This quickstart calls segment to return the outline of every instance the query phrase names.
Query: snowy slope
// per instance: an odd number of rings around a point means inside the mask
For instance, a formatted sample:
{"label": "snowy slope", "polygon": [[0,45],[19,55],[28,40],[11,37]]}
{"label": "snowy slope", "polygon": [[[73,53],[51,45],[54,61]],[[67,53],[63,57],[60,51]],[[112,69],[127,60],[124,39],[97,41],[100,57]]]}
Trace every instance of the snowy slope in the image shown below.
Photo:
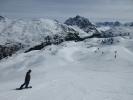
{"label": "snowy slope", "polygon": [[111,27],[107,26],[101,26],[97,28],[99,30],[97,31],[101,31],[100,32],[109,30]]}
{"label": "snowy slope", "polygon": [[[14,55],[8,59],[1,60],[0,65],[0,100],[132,100],[133,98],[133,61],[132,63],[133,55],[133,50],[129,49],[129,45],[133,42],[131,41],[124,40],[122,44],[109,46],[102,46],[92,43],[96,40],[94,39],[89,41],[77,42],[65,42],[59,45],[52,45],[40,51],[32,51],[28,53],[23,53]],[[14,90],[15,88],[20,86],[23,82],[25,73],[29,68],[32,69],[32,74],[31,85],[34,87],[31,89],[27,89],[20,91]],[[116,49],[118,53],[116,60],[114,57],[114,52]]]}

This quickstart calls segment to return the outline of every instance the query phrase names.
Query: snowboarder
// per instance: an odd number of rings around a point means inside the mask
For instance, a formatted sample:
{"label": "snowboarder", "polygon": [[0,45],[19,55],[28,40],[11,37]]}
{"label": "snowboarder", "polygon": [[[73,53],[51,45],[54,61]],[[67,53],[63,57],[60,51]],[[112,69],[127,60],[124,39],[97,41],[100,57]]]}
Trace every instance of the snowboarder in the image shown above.
{"label": "snowboarder", "polygon": [[30,68],[26,74],[25,78],[25,82],[20,86],[20,89],[23,89],[24,84],[26,89],[27,88],[28,88],[29,83],[31,78],[30,74],[32,70]]}

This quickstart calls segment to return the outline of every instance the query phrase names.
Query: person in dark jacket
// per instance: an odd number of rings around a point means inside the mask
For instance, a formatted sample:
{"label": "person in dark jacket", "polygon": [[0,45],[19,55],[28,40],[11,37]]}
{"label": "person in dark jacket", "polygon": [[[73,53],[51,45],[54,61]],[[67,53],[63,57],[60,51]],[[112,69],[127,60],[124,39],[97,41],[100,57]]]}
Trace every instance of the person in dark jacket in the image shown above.
{"label": "person in dark jacket", "polygon": [[25,81],[20,87],[21,90],[25,85],[25,88],[28,88],[29,83],[31,78],[30,74],[31,72],[31,68],[29,71],[28,69],[28,73],[27,71],[25,78]]}

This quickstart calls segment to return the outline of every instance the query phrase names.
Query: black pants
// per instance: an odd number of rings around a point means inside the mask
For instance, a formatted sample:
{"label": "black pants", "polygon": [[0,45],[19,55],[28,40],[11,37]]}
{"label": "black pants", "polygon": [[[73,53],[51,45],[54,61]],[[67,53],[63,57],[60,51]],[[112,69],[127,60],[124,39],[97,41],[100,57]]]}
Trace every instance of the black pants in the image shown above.
{"label": "black pants", "polygon": [[25,86],[25,88],[28,88],[29,82],[25,82],[20,86],[20,90],[21,89]]}

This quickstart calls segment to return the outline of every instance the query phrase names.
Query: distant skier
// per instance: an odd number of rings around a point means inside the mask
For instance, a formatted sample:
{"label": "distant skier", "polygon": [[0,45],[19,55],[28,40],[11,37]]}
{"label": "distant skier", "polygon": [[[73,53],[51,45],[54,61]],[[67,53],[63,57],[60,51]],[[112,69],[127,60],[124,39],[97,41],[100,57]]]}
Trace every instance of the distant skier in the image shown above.
{"label": "distant skier", "polygon": [[115,55],[116,56],[114,56],[116,60],[117,51],[114,51]]}
{"label": "distant skier", "polygon": [[101,48],[98,48],[93,52],[97,53],[100,49]]}
{"label": "distant skier", "polygon": [[31,78],[30,74],[32,70],[30,68],[26,74],[25,78],[25,82],[20,86],[20,89],[23,89],[24,85],[26,89],[27,88],[28,88],[29,83]]}

